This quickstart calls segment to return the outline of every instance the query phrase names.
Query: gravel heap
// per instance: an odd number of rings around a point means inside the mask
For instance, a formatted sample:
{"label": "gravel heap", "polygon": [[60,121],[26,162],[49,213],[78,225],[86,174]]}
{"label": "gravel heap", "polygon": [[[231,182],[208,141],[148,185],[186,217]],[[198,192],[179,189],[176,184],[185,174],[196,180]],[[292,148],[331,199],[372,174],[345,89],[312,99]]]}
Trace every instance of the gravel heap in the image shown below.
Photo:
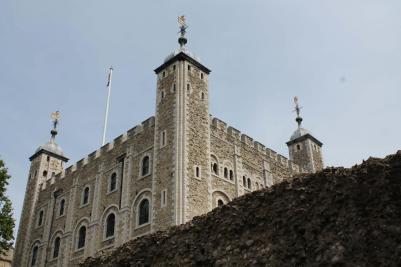
{"label": "gravel heap", "polygon": [[186,266],[190,265],[203,266],[321,266],[392,266],[401,265],[401,150],[394,154],[383,159],[371,158],[351,168],[332,167],[315,174],[299,176],[290,182],[283,182],[272,187],[245,195],[202,216],[197,217],[184,225],[173,227],[167,231],[154,233],[126,243],[115,250],[86,260],[81,266]]}

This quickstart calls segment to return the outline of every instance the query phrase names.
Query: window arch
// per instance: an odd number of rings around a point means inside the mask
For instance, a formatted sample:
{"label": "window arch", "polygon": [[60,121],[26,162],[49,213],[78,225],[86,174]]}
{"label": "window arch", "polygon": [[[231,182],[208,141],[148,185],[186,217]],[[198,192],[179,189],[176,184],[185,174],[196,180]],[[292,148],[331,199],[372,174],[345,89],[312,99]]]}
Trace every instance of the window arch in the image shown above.
{"label": "window arch", "polygon": [[36,266],[37,262],[38,252],[38,247],[37,245],[35,246],[34,247],[32,251],[31,262],[31,266]]}
{"label": "window arch", "polygon": [[77,249],[79,249],[84,248],[86,240],[86,226],[81,226],[79,229],[78,233],[77,244]]}
{"label": "window arch", "polygon": [[57,258],[59,254],[60,246],[61,239],[60,237],[56,237],[54,241],[53,248],[53,258]]}
{"label": "window arch", "polygon": [[228,178],[228,169],[226,166],[224,169],[224,178]]}
{"label": "window arch", "polygon": [[112,213],[108,215],[106,221],[106,230],[105,237],[108,238],[113,237],[115,232],[115,215],[116,214]]}
{"label": "window arch", "polygon": [[61,199],[59,209],[59,216],[60,216],[64,215],[65,205],[65,199]]}
{"label": "window arch", "polygon": [[145,156],[142,160],[141,165],[141,175],[144,176],[148,175],[150,172],[150,158],[149,156]]}
{"label": "window arch", "polygon": [[83,192],[82,201],[82,205],[84,205],[88,203],[89,201],[89,195],[90,191],[89,187],[85,187],[84,191]]}
{"label": "window arch", "polygon": [[110,176],[109,185],[108,192],[112,192],[116,190],[117,186],[117,174],[115,172]]}
{"label": "window arch", "polygon": [[251,188],[251,180],[249,177],[247,180],[247,186],[250,190]]}
{"label": "window arch", "polygon": [[145,198],[139,203],[138,212],[138,225],[142,225],[148,223],[149,221],[149,200]]}
{"label": "window arch", "polygon": [[247,177],[243,176],[243,187],[246,187],[246,178]]}
{"label": "window arch", "polygon": [[234,178],[234,175],[233,170],[230,170],[229,173],[229,178],[232,182]]}

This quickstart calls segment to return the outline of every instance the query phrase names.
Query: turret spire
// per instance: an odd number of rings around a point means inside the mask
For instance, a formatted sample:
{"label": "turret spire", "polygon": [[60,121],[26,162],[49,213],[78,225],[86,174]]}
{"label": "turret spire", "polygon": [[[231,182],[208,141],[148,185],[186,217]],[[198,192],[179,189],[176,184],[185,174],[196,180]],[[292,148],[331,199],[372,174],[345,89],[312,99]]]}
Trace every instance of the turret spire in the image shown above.
{"label": "turret spire", "polygon": [[180,32],[180,36],[178,40],[178,44],[179,43],[181,48],[183,48],[187,42],[187,39],[185,38],[186,30],[189,27],[186,25],[185,16],[183,15],[178,17],[178,20]]}
{"label": "turret spire", "polygon": [[296,121],[298,124],[298,128],[301,128],[301,124],[303,119],[302,118],[301,116],[300,118],[300,111],[302,107],[300,107],[298,102],[298,98],[296,95],[294,98],[295,108],[295,110],[294,110],[297,114]]}

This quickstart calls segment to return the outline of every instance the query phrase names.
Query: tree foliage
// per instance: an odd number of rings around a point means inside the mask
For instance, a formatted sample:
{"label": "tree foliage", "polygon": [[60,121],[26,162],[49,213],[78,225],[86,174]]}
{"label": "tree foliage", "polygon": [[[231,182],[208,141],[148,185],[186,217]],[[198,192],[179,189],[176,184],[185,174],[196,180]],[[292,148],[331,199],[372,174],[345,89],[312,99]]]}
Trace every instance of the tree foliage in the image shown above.
{"label": "tree foliage", "polygon": [[6,187],[8,184],[8,180],[10,179],[10,175],[8,173],[3,161],[0,158],[0,254],[5,253],[13,244],[13,231],[15,224],[15,222],[12,216],[12,205],[10,200],[5,193],[6,191]]}

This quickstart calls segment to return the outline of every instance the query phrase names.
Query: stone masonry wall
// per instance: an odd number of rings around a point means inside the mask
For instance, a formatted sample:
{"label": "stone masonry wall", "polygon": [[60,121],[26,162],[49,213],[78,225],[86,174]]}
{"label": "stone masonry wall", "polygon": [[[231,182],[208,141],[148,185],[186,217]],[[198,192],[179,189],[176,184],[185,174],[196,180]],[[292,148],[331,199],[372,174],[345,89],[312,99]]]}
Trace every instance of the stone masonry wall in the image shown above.
{"label": "stone masonry wall", "polygon": [[[99,251],[112,248],[134,237],[150,232],[150,225],[136,230],[135,204],[143,192],[148,198],[152,198],[151,192],[152,188],[152,171],[145,177],[139,177],[139,170],[143,155],[153,155],[154,121],[152,117],[88,156],[59,174],[43,183],[40,188],[36,206],[33,212],[33,222],[27,253],[27,260],[29,262],[34,244],[39,245],[38,266],[75,266],[87,256],[96,255]],[[115,236],[105,240],[104,235],[105,217],[112,212],[116,214],[116,221]],[[78,228],[83,225],[87,227],[86,241],[84,249],[76,250]],[[113,172],[117,174],[117,189],[108,193],[108,181]],[[58,258],[53,258],[54,239],[61,236],[60,252]],[[88,186],[90,190],[88,204],[82,204],[83,191]],[[44,213],[43,225],[37,226],[38,216],[42,209]],[[64,213],[60,215],[60,202],[65,200]],[[37,164],[33,162],[32,168],[36,168]],[[129,186],[123,187],[121,183]],[[124,161],[124,170],[122,167]]]}
{"label": "stone masonry wall", "polygon": [[[185,84],[186,90],[186,137],[185,144],[186,154],[185,209],[185,221],[191,220],[194,216],[198,216],[207,212],[211,209],[210,182],[210,126],[209,119],[208,98],[209,94],[207,81],[209,76],[191,64],[186,62],[184,70],[187,84]],[[196,168],[199,168],[199,177],[196,177]]]}

